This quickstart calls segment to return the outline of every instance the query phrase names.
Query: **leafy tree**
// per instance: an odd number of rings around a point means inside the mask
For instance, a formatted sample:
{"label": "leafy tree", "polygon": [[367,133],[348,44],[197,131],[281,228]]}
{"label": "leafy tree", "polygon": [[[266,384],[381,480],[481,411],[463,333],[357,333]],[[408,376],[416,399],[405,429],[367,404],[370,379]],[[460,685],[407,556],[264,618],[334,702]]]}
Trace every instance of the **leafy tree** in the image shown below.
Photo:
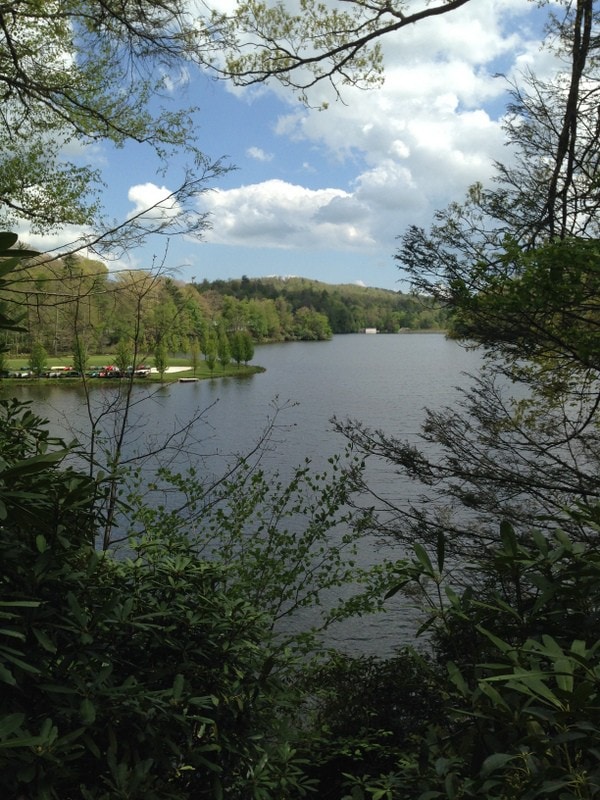
{"label": "leafy tree", "polygon": [[325,315],[306,307],[302,307],[294,314],[294,326],[295,338],[301,340],[314,341],[330,339],[332,334],[328,319]]}
{"label": "leafy tree", "polygon": [[191,339],[190,348],[190,355],[192,367],[194,375],[196,375],[198,368],[200,364],[200,346],[197,338],[195,337]]}
{"label": "leafy tree", "polygon": [[242,359],[246,365],[253,359],[254,355],[254,343],[248,331],[241,331],[241,351]]}
{"label": "leafy tree", "polygon": [[239,367],[243,360],[242,330],[235,330],[232,335],[230,340],[231,352],[231,356],[238,366]]}
{"label": "leafy tree", "polygon": [[317,781],[318,796],[324,800],[335,800],[354,795],[347,792],[351,776],[367,775],[374,776],[394,774],[413,749],[415,741],[425,740],[433,723],[445,718],[444,695],[447,690],[444,672],[429,658],[410,648],[404,648],[388,658],[366,657],[351,657],[339,652],[330,653],[327,659],[320,659],[300,676],[306,696],[301,738],[299,747],[307,762],[306,773]]}
{"label": "leafy tree", "polygon": [[218,360],[224,370],[230,362],[231,358],[231,349],[228,335],[226,331],[220,330],[218,334],[217,349]]}
{"label": "leafy tree", "polygon": [[251,334],[246,330],[236,330],[231,337],[231,354],[233,359],[239,367],[242,362],[246,364],[254,358],[254,345]]}
{"label": "leafy tree", "polygon": [[168,357],[165,342],[161,341],[157,343],[154,352],[154,364],[159,374],[162,381],[168,365]]}
{"label": "leafy tree", "polygon": [[47,367],[48,355],[41,342],[35,341],[32,345],[29,360],[29,366],[32,372],[38,377],[40,377]]}
{"label": "leafy tree", "polygon": [[[454,334],[484,345],[489,356],[485,370],[462,395],[462,406],[428,413],[423,432],[425,448],[343,421],[339,427],[359,448],[405,472],[419,487],[412,502],[392,502],[386,509],[394,533],[404,541],[435,542],[441,533],[448,534],[448,546],[461,553],[488,546],[495,521],[501,516],[516,525],[552,530],[558,524],[577,540],[596,539],[594,510],[600,490],[597,479],[599,450],[596,383],[598,379],[596,285],[598,258],[596,231],[597,129],[586,123],[598,91],[596,51],[590,38],[591,4],[583,1],[571,9],[558,29],[558,45],[569,59],[566,69],[552,81],[541,82],[531,75],[517,91],[506,128],[517,159],[507,166],[499,165],[495,187],[473,186],[463,204],[454,203],[439,213],[429,233],[413,227],[405,235],[397,259],[410,274],[417,292],[428,292],[451,308]],[[586,513],[572,514],[574,507],[581,507]]]}
{"label": "leafy tree", "polygon": [[115,353],[115,365],[119,372],[122,376],[126,375],[128,370],[132,366],[133,360],[133,349],[131,340],[127,339],[121,339],[118,343]]}
{"label": "leafy tree", "polygon": [[73,368],[84,376],[88,368],[89,360],[89,354],[86,342],[80,337],[76,337],[73,346]]}
{"label": "leafy tree", "polygon": [[[441,535],[433,548],[415,545],[411,556],[394,564],[387,598],[401,590],[407,592],[422,624],[417,636],[427,632],[427,658],[415,651],[404,651],[389,659],[348,659],[337,654],[304,675],[309,701],[299,735],[309,774],[317,781],[318,795],[327,798],[352,797],[360,800],[402,797],[437,798],[463,797],[512,798],[559,797],[571,800],[596,797],[600,783],[600,766],[596,751],[600,737],[596,711],[599,697],[597,624],[599,563],[596,544],[575,543],[558,528],[545,536],[538,531],[516,531],[504,521],[486,551],[465,566],[447,558],[447,540]],[[467,581],[458,577],[466,571]]]}
{"label": "leafy tree", "polygon": [[[220,167],[210,165],[196,147],[188,110],[169,110],[152,103],[152,98],[163,93],[166,82],[179,74],[182,64],[191,59],[209,60],[212,46],[206,27],[192,24],[184,3],[177,1],[168,5],[158,0],[143,0],[124,9],[114,2],[90,3],[58,1],[48,5],[30,2],[12,4],[2,12],[2,44],[5,55],[1,79],[5,111],[0,128],[3,158],[0,174],[1,219],[25,218],[34,230],[47,231],[66,223],[85,224],[95,220],[101,207],[96,193],[101,183],[95,168],[64,160],[65,146],[75,142],[85,145],[105,138],[119,145],[131,140],[149,146],[166,163],[173,149],[188,152],[190,168],[176,196],[184,205],[211,174],[219,173]],[[204,224],[203,218],[189,214],[176,221],[176,226],[198,231]],[[154,217],[154,231],[173,227],[165,214]],[[143,226],[151,227],[147,218],[142,226],[134,222],[135,235],[143,236]]]}
{"label": "leafy tree", "polygon": [[204,352],[205,354],[205,359],[212,375],[214,371],[218,354],[218,343],[216,334],[214,330],[210,330],[207,335],[207,339]]}
{"label": "leafy tree", "polygon": [[406,8],[405,4],[377,2],[369,5],[353,0],[340,9],[309,0],[297,10],[279,5],[273,6],[265,2],[241,2],[232,15],[214,13],[213,21],[221,30],[222,40],[229,58],[219,70],[239,84],[246,85],[261,82],[273,76],[285,85],[296,89],[304,100],[309,88],[323,79],[335,86],[339,83],[369,87],[379,85],[383,79],[383,59],[378,39],[392,34],[423,19],[448,13],[466,4],[469,0],[454,0]]}
{"label": "leafy tree", "polygon": [[0,484],[2,620],[0,647],[0,783],[3,795],[57,798],[80,796],[105,800],[119,796],[165,798],[263,797],[266,790],[280,794],[292,787],[302,796],[307,785],[299,764],[279,728],[280,710],[293,696],[278,676],[279,658],[271,647],[265,616],[240,597],[227,595],[228,569],[200,558],[184,535],[135,542],[127,560],[95,550],[94,480],[62,465],[70,450],[48,436],[44,422],[16,401],[0,402]]}

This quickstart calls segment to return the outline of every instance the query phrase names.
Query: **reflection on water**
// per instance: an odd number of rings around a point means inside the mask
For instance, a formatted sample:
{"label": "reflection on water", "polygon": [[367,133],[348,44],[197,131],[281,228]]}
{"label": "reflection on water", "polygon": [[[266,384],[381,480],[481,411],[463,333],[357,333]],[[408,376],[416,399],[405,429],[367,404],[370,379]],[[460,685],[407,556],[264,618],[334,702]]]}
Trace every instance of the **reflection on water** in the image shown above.
{"label": "reflection on water", "polygon": [[[209,457],[216,473],[231,454],[245,453],[252,447],[273,414],[274,405],[281,408],[270,446],[262,461],[265,468],[279,471],[285,477],[308,457],[318,470],[326,466],[329,456],[342,450],[345,443],[333,430],[330,417],[354,418],[397,437],[416,442],[426,406],[436,409],[456,402],[455,387],[467,383],[466,373],[476,373],[482,357],[439,334],[411,335],[340,335],[325,343],[290,343],[257,347],[254,362],[266,367],[266,373],[183,384],[174,383],[152,391],[143,386],[135,389],[128,454],[153,446],[187,420],[196,417],[188,447],[181,449],[177,456],[183,469],[194,457]],[[402,606],[403,600],[393,597],[387,615],[341,624],[329,641],[351,652],[376,652],[383,655],[410,638],[415,629],[414,612]],[[36,411],[50,418],[54,433],[84,440],[90,426],[84,394],[80,387],[57,385],[15,387],[11,394],[33,401]],[[381,466],[369,473],[379,492],[400,498],[409,494],[412,488]],[[107,408],[114,400],[116,387],[101,383],[91,392],[96,411]],[[373,540],[365,540],[359,558],[365,566],[382,558],[386,551]]]}

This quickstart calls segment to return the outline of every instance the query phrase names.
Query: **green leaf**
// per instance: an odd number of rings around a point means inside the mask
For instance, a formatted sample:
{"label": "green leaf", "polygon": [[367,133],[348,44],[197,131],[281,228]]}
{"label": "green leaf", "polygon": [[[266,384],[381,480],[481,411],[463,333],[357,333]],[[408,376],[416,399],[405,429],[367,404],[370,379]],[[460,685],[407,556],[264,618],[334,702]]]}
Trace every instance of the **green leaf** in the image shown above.
{"label": "green leaf", "polygon": [[453,662],[448,662],[447,668],[450,680],[465,697],[468,692],[468,685],[463,676],[458,666]]}
{"label": "green leaf", "polygon": [[37,608],[41,605],[41,601],[31,600],[23,600],[21,601],[0,601],[0,608]]}
{"label": "green leaf", "polygon": [[573,662],[567,658],[562,658],[555,661],[553,666],[554,670],[555,679],[558,687],[563,691],[570,694],[573,692],[574,682],[574,675],[573,677],[574,667]]}
{"label": "green leaf", "polygon": [[423,546],[419,543],[415,543],[413,547],[415,554],[419,562],[429,576],[433,577],[435,573],[429,556]]}
{"label": "green leaf", "polygon": [[538,644],[538,649],[542,650],[550,655],[554,657],[564,657],[564,652],[560,646],[553,637],[547,634],[543,634],[542,637],[543,649]]}
{"label": "green leaf", "polygon": [[16,244],[18,240],[18,236],[16,233],[9,231],[0,231],[0,255],[3,255],[3,251],[9,250],[11,248]]}
{"label": "green leaf", "polygon": [[184,678],[182,674],[178,673],[174,679],[172,692],[173,694],[173,699],[176,701],[180,701],[184,686]]}
{"label": "green leaf", "polygon": [[0,680],[12,686],[16,686],[17,684],[16,680],[14,676],[10,670],[4,666],[5,665],[0,664]]}
{"label": "green leaf", "polygon": [[546,685],[542,679],[548,676],[544,673],[529,673],[525,674],[520,674],[513,680],[508,680],[506,684],[508,688],[511,688],[529,696],[544,700],[553,707],[559,709],[563,709],[563,704],[550,688]]}
{"label": "green leaf", "polygon": [[70,453],[68,449],[59,450],[34,456],[17,462],[11,467],[0,472],[0,480],[9,481],[15,478],[20,478],[43,471],[48,467],[56,464],[62,460]]}
{"label": "green leaf", "polygon": [[485,759],[481,767],[480,773],[482,777],[486,777],[498,769],[502,768],[509,762],[517,757],[515,755],[504,753],[494,753]]}
{"label": "green leaf", "polygon": [[509,706],[499,691],[489,683],[489,679],[479,681],[478,685],[480,690],[492,703],[495,707],[509,710]]}
{"label": "green leaf", "polygon": [[499,651],[508,656],[512,660],[516,660],[515,649],[513,645],[504,641],[482,626],[477,625],[476,628],[479,632],[488,638],[495,646]]}
{"label": "green leaf", "polygon": [[56,653],[57,651],[56,645],[54,643],[48,636],[44,631],[37,628],[33,628],[34,635],[41,646],[48,652],[52,653]]}
{"label": "green leaf", "polygon": [[389,599],[397,594],[403,588],[409,583],[409,579],[406,579],[396,584],[389,589],[385,594],[383,598],[385,600]]}
{"label": "green leaf", "polygon": [[25,714],[21,713],[13,713],[0,718],[0,738],[5,738],[21,727],[25,719]]}
{"label": "green leaf", "polygon": [[80,709],[80,714],[82,721],[85,725],[89,725],[93,724],[96,718],[96,710],[94,704],[87,697],[81,702]]}
{"label": "green leaf", "polygon": [[588,652],[585,641],[577,639],[572,642],[571,647],[571,652],[575,655],[583,659],[587,658]]}
{"label": "green leaf", "polygon": [[512,556],[516,556],[518,552],[518,545],[516,536],[512,525],[507,520],[503,520],[500,524],[500,535],[503,546],[506,553]]}

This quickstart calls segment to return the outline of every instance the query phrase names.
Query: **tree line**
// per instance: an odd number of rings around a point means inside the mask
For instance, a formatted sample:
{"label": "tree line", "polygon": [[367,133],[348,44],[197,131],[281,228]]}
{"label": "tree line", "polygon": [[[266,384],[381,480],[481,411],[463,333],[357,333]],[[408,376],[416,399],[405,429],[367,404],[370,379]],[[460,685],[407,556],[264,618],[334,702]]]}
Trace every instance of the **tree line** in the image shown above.
{"label": "tree line", "polygon": [[[303,278],[265,278],[251,279],[243,275],[241,279],[204,281],[196,285],[201,293],[214,292],[240,300],[273,300],[281,306],[286,304],[293,313],[305,307],[325,316],[332,332],[338,334],[358,332],[367,328],[373,328],[386,333],[395,333],[401,330],[441,330],[447,328],[448,316],[443,304],[433,301],[429,295],[418,295],[348,284],[332,285]],[[286,325],[284,312],[282,322]]]}
{"label": "tree line", "polygon": [[350,286],[332,286],[304,279],[247,279],[194,283],[188,284],[165,275],[158,275],[142,271],[111,274],[101,261],[72,255],[51,260],[39,258],[19,270],[17,279],[0,295],[0,303],[10,303],[23,308],[22,330],[3,333],[3,339],[9,353],[15,356],[29,352],[37,344],[53,357],[83,349],[91,353],[107,353],[130,348],[133,337],[137,337],[139,353],[154,354],[159,348],[171,353],[192,354],[198,350],[209,360],[228,348],[234,360],[247,361],[251,344],[266,342],[327,340],[335,333],[350,333],[373,327],[383,332],[396,332],[402,329],[438,329],[444,326],[446,315],[440,304],[390,291]]}

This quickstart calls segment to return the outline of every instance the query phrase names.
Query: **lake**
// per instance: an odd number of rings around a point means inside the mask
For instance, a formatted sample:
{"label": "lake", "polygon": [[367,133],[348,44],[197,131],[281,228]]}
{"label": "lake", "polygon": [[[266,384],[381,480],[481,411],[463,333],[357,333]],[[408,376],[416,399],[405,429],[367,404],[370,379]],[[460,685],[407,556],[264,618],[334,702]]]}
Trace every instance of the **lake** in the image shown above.
{"label": "lake", "polygon": [[[137,408],[133,417],[141,448],[145,436],[171,431],[178,423],[207,408],[195,430],[202,454],[224,461],[232,454],[249,450],[273,413],[274,404],[284,408],[278,415],[278,426],[262,464],[285,475],[308,457],[318,470],[326,465],[328,457],[343,450],[345,442],[332,428],[331,417],[357,419],[403,439],[417,441],[426,406],[436,409],[456,402],[456,386],[464,386],[469,381],[465,374],[478,372],[481,354],[464,348],[440,334],[420,334],[335,336],[330,342],[302,342],[257,346],[253,363],[263,365],[267,372],[244,377],[165,385]],[[412,637],[415,616],[394,597],[387,614],[341,625],[330,634],[330,642],[350,652],[386,654]],[[57,385],[11,387],[11,394],[33,401],[37,411],[49,417],[55,430],[64,434],[86,428],[85,407],[81,389]],[[382,492],[401,497],[412,490],[390,471],[379,466],[370,476]],[[369,539],[359,554],[365,565],[382,558],[386,550]],[[106,383],[94,391],[95,403],[107,403],[115,389]],[[147,393],[144,387],[135,390],[139,399]]]}

